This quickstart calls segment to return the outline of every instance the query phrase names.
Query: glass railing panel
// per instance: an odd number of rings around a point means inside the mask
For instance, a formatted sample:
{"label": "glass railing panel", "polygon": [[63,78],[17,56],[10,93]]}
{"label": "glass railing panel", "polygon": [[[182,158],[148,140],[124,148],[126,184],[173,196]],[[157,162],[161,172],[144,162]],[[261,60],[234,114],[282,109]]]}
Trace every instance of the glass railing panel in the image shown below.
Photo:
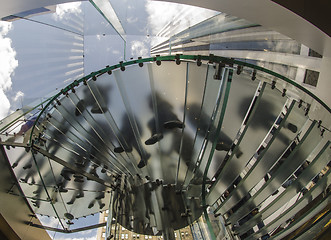
{"label": "glass railing panel", "polygon": [[[234,74],[233,79],[231,85],[230,93],[225,115],[223,124],[219,138],[217,142],[223,142],[229,148],[236,137],[236,136],[239,131],[246,113],[257,89],[260,81],[253,81],[246,76]],[[214,175],[219,167],[222,161],[225,157],[229,149],[227,148],[223,151],[215,151],[212,165],[209,170],[209,175]]]}
{"label": "glass railing panel", "polygon": [[[218,109],[221,96],[221,85],[222,81],[214,78],[215,70],[212,66],[208,66],[208,69],[205,78],[204,94],[201,105],[199,110],[199,116],[196,123],[196,129],[195,136],[194,145],[193,149],[195,150],[192,155],[192,163],[191,167],[187,172],[185,178],[184,184],[184,188],[189,184],[194,176],[197,180],[201,179],[203,171],[203,165],[201,167],[201,162],[205,159],[209,157],[209,155],[204,156],[205,151],[206,153],[206,148],[211,148],[211,144],[209,143],[208,138],[215,138],[212,133],[215,131],[217,122],[215,119],[217,116],[217,109]],[[204,164],[206,164],[205,160]],[[224,75],[224,69],[223,72]]]}
{"label": "glass railing panel", "polygon": [[[76,112],[76,107],[71,101],[70,97],[65,97],[61,99],[61,105],[56,105],[56,111],[52,114],[52,118],[56,118],[60,125],[58,129],[53,129],[54,132],[49,132],[48,135],[58,138],[58,142],[49,146],[53,148],[47,151],[52,151],[52,154],[62,159],[74,159],[79,158],[78,161],[82,162],[95,157],[92,161],[97,161],[99,157],[106,158],[102,165],[107,164],[110,161],[119,170],[128,172],[126,164],[121,162],[115,161],[115,156],[110,147],[112,144],[105,144],[105,142],[109,142],[109,138],[105,136],[111,136],[111,132],[107,134],[110,128],[96,129],[97,125],[93,122],[89,122],[80,114],[72,116],[70,113]],[[75,148],[78,151],[82,151],[81,146],[79,146],[75,143],[70,143],[74,146],[67,149],[60,143],[67,138],[66,134],[69,130],[72,133],[70,137],[74,136],[83,139],[89,143],[84,152],[85,160],[75,152]],[[75,164],[75,161],[68,161],[72,164]],[[99,161],[98,166],[102,164]],[[78,107],[82,109],[82,106]]]}
{"label": "glass railing panel", "polygon": [[271,178],[247,201],[228,219],[229,222],[234,223],[247,214],[257,206],[259,206],[262,202],[276,191],[282,184],[297,168],[303,164],[305,160],[311,153],[322,139],[319,130],[316,125],[316,122],[313,122],[309,127],[308,131],[304,135],[301,140],[287,158],[284,158],[285,162],[282,164],[272,172],[270,172]]}
{"label": "glass railing panel", "polygon": [[[97,148],[93,148],[93,151],[87,151],[80,146],[78,142],[72,143],[69,138],[59,138],[55,136],[53,131],[52,134],[53,138],[51,140],[47,139],[46,145],[47,145],[45,149],[48,154],[47,156],[53,160],[57,161],[57,158],[69,165],[70,169],[74,168],[78,168],[80,172],[85,172],[92,173],[98,178],[107,181],[109,180],[108,176],[111,174],[117,174],[122,171],[127,171],[124,164],[116,162],[110,160],[110,156],[106,154]],[[62,168],[56,170],[58,174],[62,173],[67,170],[68,166],[63,167],[64,166],[58,165]],[[52,127],[49,127],[50,130],[53,130]],[[43,148],[42,145],[38,147]],[[47,132],[45,135],[47,136]],[[70,172],[74,170],[68,171]]]}
{"label": "glass railing panel", "polygon": [[[16,129],[18,124],[16,122],[18,119],[23,118],[24,114],[25,115],[34,109],[34,107],[24,106],[23,108],[17,111],[16,111],[7,117],[1,120],[0,124],[1,128],[1,132],[4,133],[9,131],[10,134],[13,130],[11,130],[11,128]],[[14,124],[14,128],[13,126]]]}
{"label": "glass railing panel", "polygon": [[265,83],[260,82],[258,86],[252,99],[246,114],[244,114],[244,119],[241,125],[233,144],[229,145],[219,142],[217,143],[221,146],[215,146],[215,150],[223,151],[226,152],[224,159],[222,159],[221,163],[218,163],[218,168],[216,171],[216,175],[212,176],[212,180],[211,184],[208,188],[207,199],[208,204],[212,204],[221,196],[221,192],[217,191],[219,187],[222,187],[217,180],[221,178],[221,173],[226,165],[228,165],[230,160],[236,155],[234,153],[238,151],[238,147],[236,146],[241,141],[248,126],[249,121],[251,117],[255,111],[261,98],[266,85]]}
{"label": "glass railing panel", "polygon": [[[270,75],[271,71],[265,68],[264,71],[257,71],[257,76],[263,79],[273,85],[278,89],[283,92],[283,94],[289,97],[294,99],[298,102],[300,107],[305,111],[305,114],[311,119],[320,120],[323,122],[321,123],[322,129],[330,129],[331,125],[331,121],[329,116],[330,112],[330,108],[318,98],[313,96],[309,91],[294,81],[287,79],[286,81],[282,80],[283,76],[277,73]],[[250,75],[252,72],[250,70]]]}
{"label": "glass railing panel", "polygon": [[27,146],[29,142],[31,133],[32,127],[38,114],[34,115],[27,114],[24,116],[17,120],[8,128],[6,130],[3,134],[0,134],[1,141],[0,142],[5,145],[20,146]]}
{"label": "glass railing panel", "polygon": [[[158,156],[161,160],[158,164],[155,160],[153,170],[157,172],[158,177],[169,183],[175,183],[180,147],[180,142],[182,131],[179,126],[172,129],[167,129],[165,123],[172,121],[180,122],[183,123],[184,111],[183,107],[185,102],[186,83],[187,63],[182,62],[179,66],[173,62],[162,62],[160,67],[156,64],[151,65],[150,75],[153,87],[152,88],[151,96],[149,96],[148,103],[149,107],[154,111],[154,115],[148,122],[148,132],[151,136],[145,140],[145,144],[152,144],[146,147],[147,151],[151,148],[158,147]],[[153,144],[153,140],[150,143],[146,142],[152,138],[154,135],[157,139],[162,138],[162,139]]]}
{"label": "glass railing panel", "polygon": [[280,115],[277,119],[281,116],[283,120],[279,120],[280,122],[276,120],[275,124],[281,124],[276,130],[277,125],[275,125],[269,133],[271,140],[261,149],[265,149],[264,153],[257,151],[258,156],[256,161],[250,170],[238,185],[234,191],[229,194],[225,200],[219,207],[220,209],[219,213],[223,214],[229,210],[244,197],[245,197],[252,188],[267,174],[269,170],[286,149],[290,143],[290,142],[294,140],[298,132],[300,131],[307,119],[304,115],[304,111],[298,108],[298,103],[293,104],[293,106],[289,107],[285,115]]}
{"label": "glass railing panel", "polygon": [[[17,174],[22,176],[19,180],[20,185],[23,192],[29,202],[34,209],[40,208],[41,204],[44,204],[42,208],[41,207],[41,211],[45,211],[45,209],[47,209],[50,202],[43,186],[40,180],[39,176],[33,174],[37,172],[34,165],[33,167],[23,173],[27,173],[25,174],[24,175],[21,171]],[[53,193],[55,190],[53,186],[49,185],[49,187],[45,187],[49,193]],[[52,212],[51,215],[53,214]]]}
{"label": "glass railing panel", "polygon": [[[330,175],[330,170],[321,180],[320,178],[319,182],[310,190],[310,194],[306,194],[295,204],[281,215],[263,228],[259,231],[249,237],[248,239],[255,239],[262,236],[279,225],[292,217],[307,205],[314,199],[318,197],[323,191],[325,186],[329,186],[331,182]],[[287,228],[283,231],[276,235],[278,237],[285,236],[299,227],[305,222],[317,214],[321,211],[328,205],[328,200],[330,195],[330,191],[328,194],[319,201],[300,217],[295,221]]]}
{"label": "glass railing panel", "polygon": [[[124,105],[121,100],[121,95],[117,87],[115,79],[107,74],[102,75],[97,77],[97,81],[95,83],[93,80],[86,83],[86,87],[83,87],[83,92],[77,91],[77,93],[81,100],[77,104],[82,103],[83,111],[86,107],[88,110],[85,114],[84,110],[81,114],[88,118],[93,117],[102,130],[99,130],[103,136],[104,142],[108,144],[102,148],[108,148],[108,155],[110,151],[111,156],[115,157],[115,156],[124,161],[132,173],[136,172],[136,162],[138,162],[139,155],[135,152],[135,153],[123,151],[119,152],[115,152],[116,147],[128,150],[130,148],[124,134],[121,131],[128,127],[128,119],[124,117],[126,116]],[[111,161],[111,165],[116,162]]]}
{"label": "glass railing panel", "polygon": [[[109,109],[106,108],[106,103],[100,93],[99,89],[93,80],[92,82],[87,83],[87,87],[83,90],[86,92],[90,92],[91,96],[87,97],[86,95],[81,99],[78,97],[79,91],[77,91],[77,95],[72,93],[68,95],[74,106],[78,106],[78,110],[76,107],[75,113],[80,113],[77,115],[82,115],[83,117],[97,135],[102,138],[102,142],[104,146],[93,147],[90,153],[95,157],[103,157],[103,155],[106,155],[106,159],[104,160],[104,164],[116,165],[115,156],[114,148],[121,146],[118,142],[122,142],[122,146],[127,150],[127,143],[122,135],[113,119]],[[135,172],[135,166],[133,165],[132,156],[128,154],[126,156],[124,153],[124,156],[120,155],[118,156],[121,160],[131,172]],[[83,111],[88,105],[89,107],[88,101],[92,102],[92,107],[91,111]],[[99,81],[105,81],[108,79],[99,79]],[[107,157],[107,154],[110,154],[111,158]],[[108,148],[106,152],[103,151]],[[120,138],[123,141],[119,141]],[[92,151],[96,150],[96,152]]]}
{"label": "glass railing panel", "polygon": [[[40,213],[46,215],[54,215],[54,208],[58,217],[69,219],[64,215],[67,213],[72,213],[75,217],[80,217],[96,213],[106,208],[105,203],[108,203],[109,188],[103,185],[85,177],[84,175],[67,168],[49,158],[45,157],[41,154],[36,154],[34,155],[38,168],[32,162],[32,166],[28,173],[24,179],[27,183],[21,185],[25,195],[29,197],[29,194],[33,194],[29,200],[32,206],[36,207],[36,213]],[[103,179],[109,183],[112,181],[104,172],[90,165],[86,164],[85,169],[80,168],[81,172],[86,172],[98,178]],[[53,208],[49,208],[49,204],[52,204]],[[38,172],[42,178],[42,182],[39,177]],[[75,164],[72,164],[77,168],[79,167]],[[30,188],[25,188],[24,186],[28,186]],[[76,203],[80,201],[80,205]]]}
{"label": "glass railing panel", "polygon": [[[76,218],[84,217],[85,216],[98,213],[98,212],[102,211],[107,210],[110,197],[110,193],[106,192],[103,185],[95,186],[86,184],[77,184],[76,182],[76,186],[68,186],[67,189],[68,191],[65,193],[58,193],[57,198],[62,200],[60,200],[54,204],[55,208],[57,209],[61,207],[60,204],[63,204],[65,207],[65,211],[70,213]],[[64,218],[64,215],[60,216]]]}
{"label": "glass railing panel", "polygon": [[[56,107],[60,114],[62,118],[62,122],[60,130],[59,137],[67,138],[66,137],[63,133],[66,133],[70,128],[74,129],[80,137],[87,139],[92,143],[87,151],[92,152],[93,151],[92,147],[94,147],[100,150],[101,151],[101,147],[102,140],[103,140],[101,136],[96,134],[96,130],[91,127],[85,120],[81,118],[78,120],[69,113],[75,111],[75,108],[69,108],[68,104],[62,103],[62,104]],[[105,152],[108,149],[104,149]],[[61,149],[58,150],[61,151]]]}
{"label": "glass railing panel", "polygon": [[61,205],[58,209],[54,207],[56,190],[53,175],[50,174],[49,169],[49,164],[47,160],[43,158],[42,154],[33,154],[31,150],[27,153],[23,148],[14,149],[6,150],[6,153],[9,159],[15,159],[16,161],[11,163],[16,177],[20,183],[20,186],[30,205],[36,213],[42,213],[46,215],[57,216],[61,213],[63,209]]}
{"label": "glass railing panel", "polygon": [[[206,206],[206,202],[205,197],[207,188],[206,187],[206,182],[208,186],[208,170],[210,166],[214,153],[218,141],[218,137],[221,131],[222,126],[227,104],[233,75],[233,70],[226,68],[222,75],[222,82],[218,97],[217,102],[215,106],[214,113],[212,119],[215,119],[215,123],[217,123],[216,129],[213,133],[208,136],[208,140],[212,143],[208,150],[205,154],[207,157],[206,162],[203,162],[204,168],[202,188],[202,202],[203,206]],[[204,210],[204,216],[206,220],[207,224],[209,230],[210,238],[215,239],[215,234],[213,234],[213,227],[208,216],[207,209],[206,207]],[[216,66],[217,70],[215,76],[216,74],[216,80],[220,74],[220,68],[219,70],[220,65]]]}
{"label": "glass railing panel", "polygon": [[[249,120],[248,127],[241,141],[237,146],[237,149],[234,150],[236,157],[232,156],[218,175],[215,186],[212,191],[222,194],[236,179],[245,167],[258,148],[268,132],[279,114],[286,100],[287,99],[282,97],[279,91],[271,89],[270,86],[266,86],[262,94],[262,96],[255,111]],[[217,200],[217,195],[215,199],[215,193],[209,197],[210,204]],[[245,100],[240,106],[249,106],[250,102]]]}
{"label": "glass railing panel", "polygon": [[135,150],[138,154],[134,163],[135,166],[143,171],[143,174],[157,178],[161,177],[154,171],[154,166],[155,162],[152,157],[155,153],[153,147],[151,151],[143,142],[151,136],[149,127],[148,129],[148,123],[153,117],[153,108],[149,103],[151,96],[151,88],[150,88],[148,67],[146,65],[142,67],[127,67],[125,71],[121,72],[114,72],[118,88],[121,94],[121,97],[127,111],[122,115],[122,119],[119,123],[121,124],[121,132],[129,147]]}
{"label": "glass railing panel", "polygon": [[113,37],[116,37],[121,44],[119,46],[121,47],[120,54],[123,58],[123,41],[114,28],[110,25],[105,17],[101,15],[99,11],[89,2],[82,2],[83,7],[85,8],[85,12],[89,14],[84,14],[84,31],[85,37],[95,37],[99,36],[103,34]]}
{"label": "glass railing panel", "polygon": [[274,214],[279,209],[283,207],[288,204],[291,199],[299,193],[303,192],[306,187],[311,180],[320,173],[323,168],[330,162],[329,157],[331,152],[329,148],[331,142],[328,142],[317,155],[313,160],[300,174],[297,179],[290,184],[282,193],[261,211],[257,214],[249,221],[242,225],[238,231],[239,234],[244,233],[254,226],[258,224],[262,219],[266,219],[270,216]]}
{"label": "glass railing panel", "polygon": [[[46,193],[49,201],[47,204],[40,203],[40,208],[35,212],[39,213],[43,213],[46,215],[54,215],[54,210],[59,218],[64,218],[64,214],[67,212],[61,198],[58,198],[57,193],[58,195],[57,188],[56,177],[50,164],[50,160],[46,158],[40,154],[34,154],[34,161],[36,169],[38,169],[40,175],[39,186],[38,190],[36,192],[37,195]],[[49,191],[48,186],[53,186]],[[46,185],[46,190],[45,188]]]}
{"label": "glass railing panel", "polygon": [[197,127],[199,123],[204,92],[208,67],[207,65],[196,66],[196,63],[188,63],[187,83],[186,98],[186,105],[184,110],[185,114],[185,120],[184,122],[185,128],[182,135],[179,159],[179,165],[177,176],[177,184],[182,184],[185,180],[186,175],[187,177],[187,171],[193,171],[194,167],[194,161],[193,156],[197,154],[198,149],[194,147],[194,141],[198,138],[197,133]]}

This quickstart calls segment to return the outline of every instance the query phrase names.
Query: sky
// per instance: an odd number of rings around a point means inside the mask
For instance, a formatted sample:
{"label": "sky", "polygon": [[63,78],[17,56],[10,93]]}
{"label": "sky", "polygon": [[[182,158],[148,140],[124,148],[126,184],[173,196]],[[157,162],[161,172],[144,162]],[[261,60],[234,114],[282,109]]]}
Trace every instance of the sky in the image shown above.
{"label": "sky", "polygon": [[12,24],[6,22],[0,21],[0,67],[1,65],[0,72],[0,100],[1,104],[0,111],[0,119],[4,118],[7,114],[10,108],[10,103],[5,93],[7,91],[12,87],[12,81],[11,77],[14,73],[15,68],[18,66],[18,62],[16,58],[15,59],[16,53],[12,46],[12,42],[10,38],[6,37],[8,33],[12,28]]}
{"label": "sky", "polygon": [[[91,229],[89,230],[75,233],[69,234],[54,232],[48,231],[48,233],[53,240],[73,240],[71,239],[78,240],[95,240],[97,235],[97,229]],[[89,216],[85,218],[83,218],[79,220],[73,220],[74,223],[73,228],[79,228],[98,223],[99,219],[99,214],[95,214],[94,216]],[[56,218],[37,215],[39,219],[43,225],[51,227],[58,228],[60,227],[58,222]]]}
{"label": "sky", "polygon": [[[0,21],[0,119],[4,118],[17,109],[27,104],[36,105],[49,94],[57,92],[63,87],[91,72],[103,68],[107,65],[116,64],[120,61],[150,56],[150,50],[153,45],[166,40],[171,36],[199,22],[217,14],[215,11],[171,3],[141,0],[126,0],[120,1],[110,0],[110,1],[120,20],[126,33],[126,59],[124,59],[124,43],[108,23],[89,2],[79,2],[57,5],[55,13],[37,16],[12,22]],[[63,240],[73,239],[78,240],[85,240],[96,239],[96,229],[69,235],[49,232],[52,239]],[[75,228],[97,223],[99,215],[94,215],[74,224]],[[58,227],[58,223],[55,218],[41,217],[43,224],[53,227]]]}
{"label": "sky", "polygon": [[51,92],[58,90],[78,78],[91,72],[122,61],[150,56],[150,47],[157,43],[166,40],[172,35],[207,18],[214,16],[217,12],[196,7],[164,2],[140,0],[126,0],[120,1],[110,0],[110,1],[120,20],[126,33],[127,40],[126,45],[126,59],[124,59],[124,43],[108,23],[89,2],[77,2],[58,5],[55,13],[31,17],[29,20],[19,20],[12,23],[0,21],[0,99],[1,103],[0,114],[0,120],[22,106],[35,101],[40,102],[42,98]]}

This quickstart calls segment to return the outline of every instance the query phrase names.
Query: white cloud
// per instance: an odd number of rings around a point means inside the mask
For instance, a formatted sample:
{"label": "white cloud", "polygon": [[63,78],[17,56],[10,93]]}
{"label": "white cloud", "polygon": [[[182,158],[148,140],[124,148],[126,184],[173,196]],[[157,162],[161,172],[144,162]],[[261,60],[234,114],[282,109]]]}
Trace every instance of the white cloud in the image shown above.
{"label": "white cloud", "polygon": [[11,76],[14,72],[15,68],[18,66],[18,62],[15,58],[16,54],[15,50],[12,48],[11,43],[12,43],[11,39],[7,38],[6,35],[12,28],[12,23],[0,21],[0,103],[1,101],[0,110],[0,120],[8,115],[10,107],[10,103],[5,93],[11,89],[12,83]]}
{"label": "white cloud", "polygon": [[15,102],[24,97],[24,93],[22,91],[18,91],[13,99],[14,102],[15,100]]}
{"label": "white cloud", "polygon": [[0,110],[0,119],[2,119],[6,117],[8,115],[10,107],[10,103],[3,90],[0,87],[0,103],[1,101]]}
{"label": "white cloud", "polygon": [[81,2],[74,2],[70,3],[58,4],[56,7],[56,11],[53,15],[53,18],[56,20],[61,20],[65,18],[70,17],[69,15],[68,17],[68,13],[76,14],[77,15],[82,12],[81,6]]}
{"label": "white cloud", "polygon": [[38,214],[37,215],[37,216],[39,220],[42,224],[42,225],[55,228],[59,227],[60,224],[58,219],[53,218],[55,217],[42,216]]}
{"label": "white cloud", "polygon": [[131,55],[137,57],[141,57],[139,56],[145,57],[149,55],[149,50],[145,44],[144,42],[135,40],[131,42]]}
{"label": "white cloud", "polygon": [[161,29],[178,14],[178,11],[180,11],[180,5],[163,2],[159,2],[149,1],[146,4],[146,10],[149,16],[148,17],[148,23],[150,26],[152,30],[152,34],[158,34]]}
{"label": "white cloud", "polygon": [[131,16],[127,18],[127,22],[130,24],[132,24],[138,22],[139,19],[137,17],[133,17]]}
{"label": "white cloud", "polygon": [[86,235],[87,235],[92,233],[96,231],[95,229],[89,229],[91,230],[87,230],[83,232],[80,233]]}
{"label": "white cloud", "polygon": [[8,34],[8,33],[12,27],[12,23],[3,21],[0,21],[0,31],[1,35],[5,35]]}
{"label": "white cloud", "polygon": [[218,12],[198,7],[181,4],[165,2],[151,1],[147,1],[145,7],[148,14],[148,22],[149,26],[152,30],[152,34],[162,37],[169,37],[181,31],[202,21],[217,14]]}

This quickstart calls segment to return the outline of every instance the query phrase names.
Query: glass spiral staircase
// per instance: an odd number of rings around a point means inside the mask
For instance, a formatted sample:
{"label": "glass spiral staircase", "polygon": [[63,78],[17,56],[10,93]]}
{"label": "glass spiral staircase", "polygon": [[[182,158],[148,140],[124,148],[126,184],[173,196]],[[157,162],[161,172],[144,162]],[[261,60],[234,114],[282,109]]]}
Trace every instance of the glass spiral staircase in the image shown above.
{"label": "glass spiral staircase", "polygon": [[[89,215],[109,209],[106,237],[118,239],[120,235],[111,225],[119,224],[134,232],[150,235],[161,235],[166,239],[174,239],[174,230],[190,225],[200,239],[280,239],[284,238],[311,239],[324,231],[330,218],[330,129],[331,125],[330,108],[310,92],[294,82],[278,74],[258,66],[228,58],[211,55],[207,56],[175,55],[134,60],[107,67],[75,81],[45,101],[23,107],[1,121],[0,127],[2,151],[8,159],[20,187],[7,190],[9,194],[23,195],[35,213],[56,218],[60,224],[58,229],[42,226],[46,229],[70,233],[82,229],[75,229],[75,222]],[[97,224],[83,229],[99,227],[106,224]],[[41,227],[36,224],[30,223],[34,227]],[[198,222],[199,228],[194,227]]]}

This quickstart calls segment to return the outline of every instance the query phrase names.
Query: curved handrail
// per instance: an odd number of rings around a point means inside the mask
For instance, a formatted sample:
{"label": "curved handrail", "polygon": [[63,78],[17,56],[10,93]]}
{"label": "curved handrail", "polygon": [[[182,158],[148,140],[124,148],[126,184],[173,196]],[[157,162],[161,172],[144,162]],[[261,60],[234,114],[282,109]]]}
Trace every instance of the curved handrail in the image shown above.
{"label": "curved handrail", "polygon": [[210,63],[217,63],[221,62],[232,66],[235,64],[244,66],[264,72],[283,80],[288,83],[296,87],[304,92],[310,96],[323,106],[331,114],[331,109],[319,98],[314,94],[304,87],[292,80],[282,75],[270,70],[263,67],[252,64],[231,58],[217,56],[210,54],[209,56],[197,55],[178,55],[160,56],[145,58],[144,59],[140,58],[139,59],[125,62],[121,62],[112,66],[107,66],[104,68],[95,72],[93,72],[86,76],[79,79],[68,85],[64,88],[57,94],[50,98],[50,101],[46,105],[41,111],[36,120],[31,132],[30,140],[30,144],[32,144],[32,137],[35,126],[39,119],[42,114],[49,105],[62,94],[65,94],[69,91],[83,82],[108,72],[109,74],[113,70],[121,68],[125,69],[126,66],[137,64],[142,64],[145,62],[174,61],[173,60],[179,61],[182,60],[189,60],[200,61],[202,60],[207,61]]}

